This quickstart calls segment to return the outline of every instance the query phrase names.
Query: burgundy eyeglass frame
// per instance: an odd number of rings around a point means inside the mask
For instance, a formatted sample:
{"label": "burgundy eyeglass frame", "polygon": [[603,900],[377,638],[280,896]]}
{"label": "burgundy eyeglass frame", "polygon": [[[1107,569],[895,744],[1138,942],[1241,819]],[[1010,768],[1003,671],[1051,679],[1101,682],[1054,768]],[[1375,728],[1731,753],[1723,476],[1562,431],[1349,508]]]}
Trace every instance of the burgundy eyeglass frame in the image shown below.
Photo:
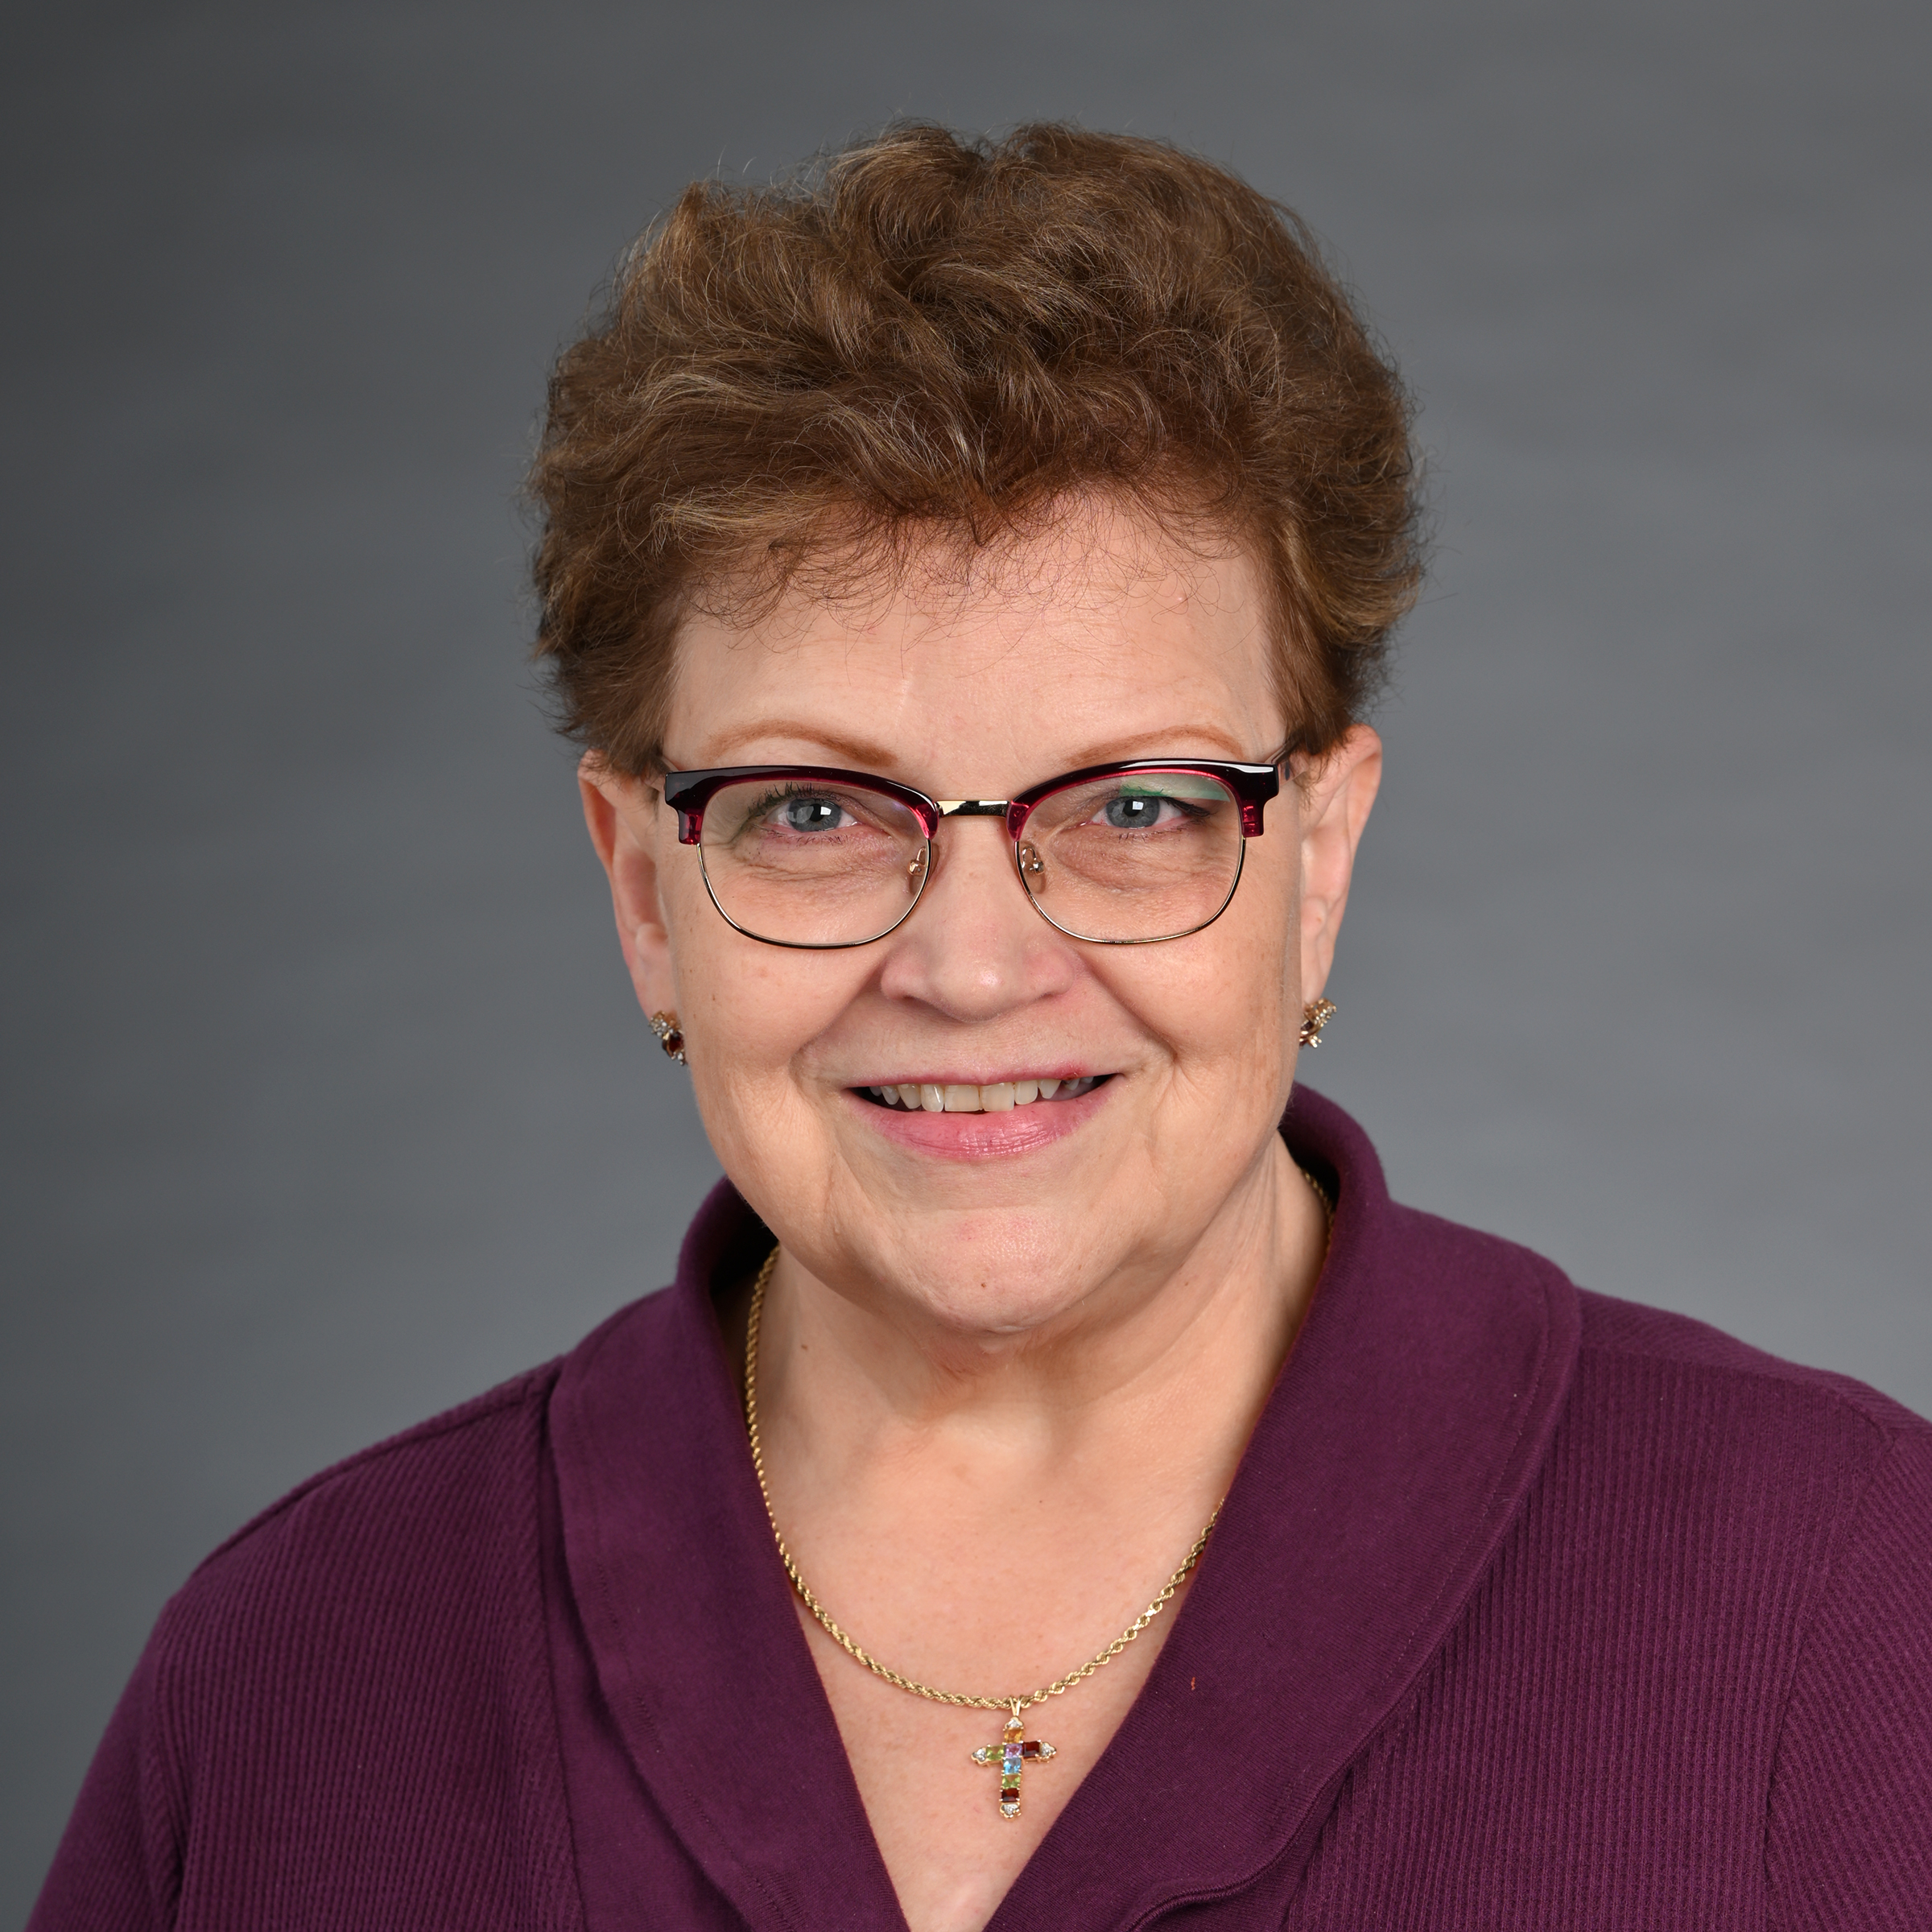
{"label": "burgundy eyeglass frame", "polygon": [[[1261,764],[1212,760],[1148,759],[1101,764],[1059,774],[1007,799],[941,800],[875,774],[807,765],[759,765],[668,772],[659,781],[664,802],[678,813],[679,842],[699,846],[705,808],[716,792],[732,783],[766,779],[855,784],[881,793],[902,804],[919,821],[928,848],[943,819],[952,817],[1001,817],[1018,865],[1020,845],[1027,819],[1039,803],[1059,791],[1103,778],[1161,773],[1205,775],[1224,784],[1236,802],[1243,842],[1264,832],[1264,808],[1281,789],[1280,763]],[[862,941],[806,942],[770,939],[739,925],[718,900],[706,871],[704,881],[714,906],[733,929],[760,943],[799,950],[844,950],[874,943],[903,923],[923,896],[926,878],[894,925]],[[1158,943],[1202,930],[1221,915],[1238,885],[1242,868],[1238,863],[1226,898],[1211,919],[1186,932],[1145,939],[1094,939],[1060,927],[1029,889],[1027,900],[1049,924],[1084,943],[1108,945]]]}
{"label": "burgundy eyeglass frame", "polygon": [[1053,793],[1101,778],[1154,773],[1199,774],[1224,783],[1237,800],[1244,839],[1262,835],[1264,805],[1280,792],[1279,766],[1181,758],[1118,762],[1080,769],[1052,778],[1008,799],[937,800],[913,788],[870,773],[804,765],[762,765],[666,773],[660,783],[664,802],[678,811],[679,841],[689,844],[700,844],[704,811],[713,795],[729,784],[762,778],[856,784],[884,793],[903,805],[919,819],[927,840],[933,839],[943,819],[956,816],[1003,816],[1009,836],[1018,844],[1030,813]]}

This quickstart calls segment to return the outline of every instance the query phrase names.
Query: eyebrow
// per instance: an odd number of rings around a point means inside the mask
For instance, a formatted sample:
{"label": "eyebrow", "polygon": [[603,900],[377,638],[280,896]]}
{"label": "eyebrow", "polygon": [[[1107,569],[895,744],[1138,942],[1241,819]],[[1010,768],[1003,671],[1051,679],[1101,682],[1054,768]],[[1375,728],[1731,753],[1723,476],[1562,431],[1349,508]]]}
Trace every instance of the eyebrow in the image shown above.
{"label": "eyebrow", "polygon": [[894,762],[890,749],[876,742],[852,738],[805,721],[768,718],[730,729],[716,741],[715,756],[721,758],[743,745],[764,739],[795,739],[811,743],[855,765],[869,769]]}
{"label": "eyebrow", "polygon": [[[856,769],[889,770],[899,762],[891,749],[877,742],[850,737],[817,724],[795,720],[766,719],[732,729],[716,741],[713,757],[722,760],[739,746],[766,739],[793,739],[814,745]],[[1220,729],[1196,722],[1185,726],[1158,729],[1090,745],[1075,753],[1066,770],[1171,751],[1177,740],[1212,740],[1231,762],[1249,762],[1257,756]],[[1204,754],[1175,752],[1177,757]]]}

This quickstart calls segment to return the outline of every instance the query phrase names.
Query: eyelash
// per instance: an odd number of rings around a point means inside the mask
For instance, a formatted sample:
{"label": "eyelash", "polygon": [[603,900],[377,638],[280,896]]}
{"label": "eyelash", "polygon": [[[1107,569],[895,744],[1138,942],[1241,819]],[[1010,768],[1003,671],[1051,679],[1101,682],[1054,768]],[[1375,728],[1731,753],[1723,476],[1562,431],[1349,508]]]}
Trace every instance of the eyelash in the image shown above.
{"label": "eyelash", "polygon": [[[1208,803],[1180,798],[1165,794],[1124,792],[1101,802],[1087,823],[1102,822],[1104,812],[1113,804],[1129,801],[1171,807],[1184,819],[1195,823],[1208,815],[1213,807]],[[1113,830],[1126,829],[1110,827]]]}
{"label": "eyelash", "polygon": [[822,789],[802,782],[775,788],[759,799],[744,821],[747,827],[764,822],[776,807],[799,799],[816,800],[832,805],[848,818],[854,817],[848,803],[835,796],[828,795]]}

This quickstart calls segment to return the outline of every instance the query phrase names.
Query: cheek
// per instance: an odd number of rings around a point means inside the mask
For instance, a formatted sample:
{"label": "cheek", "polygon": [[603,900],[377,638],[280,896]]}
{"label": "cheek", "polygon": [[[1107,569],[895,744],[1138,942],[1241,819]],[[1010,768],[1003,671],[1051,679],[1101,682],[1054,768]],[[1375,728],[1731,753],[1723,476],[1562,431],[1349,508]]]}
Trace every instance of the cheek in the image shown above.
{"label": "cheek", "polygon": [[[720,950],[716,941],[688,952],[680,964],[679,980],[691,989],[684,1026],[692,1095],[708,1138],[722,1166],[742,1187],[752,1177],[816,1166],[807,1154],[824,1132],[794,1077],[800,1051],[824,1026],[824,1009],[811,996],[814,975],[786,972],[786,955],[774,952],[772,964],[738,958],[703,960]],[[736,948],[753,945],[726,931]]]}
{"label": "cheek", "polygon": [[1299,971],[1294,877],[1274,855],[1263,855],[1256,840],[1233,901],[1215,924],[1189,939],[1149,948],[1131,963],[1141,1019],[1167,1042],[1180,1077],[1272,1092],[1286,1082],[1291,1055],[1285,1051],[1286,1017],[1298,1010]]}
{"label": "cheek", "polygon": [[696,1097],[714,1137],[742,1138],[747,1117],[785,1114],[790,1100],[801,1099],[796,1078],[801,1053],[836,1024],[861,991],[869,967],[862,953],[805,953],[763,945],[735,931],[712,906],[693,866],[690,877],[668,881],[665,894],[671,966]]}

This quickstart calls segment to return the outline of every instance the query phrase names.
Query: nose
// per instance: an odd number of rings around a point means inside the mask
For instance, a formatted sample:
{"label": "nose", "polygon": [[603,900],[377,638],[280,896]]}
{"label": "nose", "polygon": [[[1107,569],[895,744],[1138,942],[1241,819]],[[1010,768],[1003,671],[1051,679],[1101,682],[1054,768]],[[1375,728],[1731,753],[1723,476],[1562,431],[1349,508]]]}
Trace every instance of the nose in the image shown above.
{"label": "nose", "polygon": [[1013,848],[999,820],[946,820],[934,842],[931,876],[911,917],[886,943],[891,949],[881,974],[881,989],[891,997],[918,1001],[957,1020],[982,1022],[1067,989],[1080,969],[1072,944],[1034,912],[1014,869]]}

